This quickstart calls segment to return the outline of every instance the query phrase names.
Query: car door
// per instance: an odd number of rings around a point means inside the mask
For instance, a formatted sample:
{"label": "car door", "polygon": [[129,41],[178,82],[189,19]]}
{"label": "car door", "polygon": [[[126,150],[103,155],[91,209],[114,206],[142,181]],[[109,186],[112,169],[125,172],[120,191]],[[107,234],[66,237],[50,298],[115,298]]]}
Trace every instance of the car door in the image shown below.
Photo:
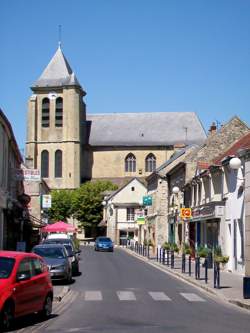
{"label": "car door", "polygon": [[33,296],[36,297],[35,301],[37,305],[37,309],[40,310],[42,309],[44,302],[46,296],[48,291],[48,283],[47,274],[48,276],[47,268],[46,264],[42,262],[39,258],[32,258],[31,261],[32,261],[33,269],[33,278],[32,276],[33,283],[36,289],[36,295]]}
{"label": "car door", "polygon": [[36,311],[37,307],[37,300],[36,302],[37,295],[36,286],[33,282],[32,275],[33,277],[33,268],[31,258],[26,257],[20,261],[19,266],[17,270],[16,279],[21,276],[26,275],[30,277],[26,279],[21,281],[16,280],[16,282],[13,289],[13,293],[15,301],[15,308],[16,316],[18,316],[30,313]]}

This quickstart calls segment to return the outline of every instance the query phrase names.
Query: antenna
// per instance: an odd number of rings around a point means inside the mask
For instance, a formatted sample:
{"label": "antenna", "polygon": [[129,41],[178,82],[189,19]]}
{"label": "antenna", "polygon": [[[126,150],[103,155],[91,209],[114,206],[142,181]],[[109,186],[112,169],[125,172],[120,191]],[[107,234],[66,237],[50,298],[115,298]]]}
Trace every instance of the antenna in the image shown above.
{"label": "antenna", "polygon": [[61,43],[62,31],[62,27],[60,24],[58,27],[58,42],[59,48],[61,48],[61,44],[63,43]]}

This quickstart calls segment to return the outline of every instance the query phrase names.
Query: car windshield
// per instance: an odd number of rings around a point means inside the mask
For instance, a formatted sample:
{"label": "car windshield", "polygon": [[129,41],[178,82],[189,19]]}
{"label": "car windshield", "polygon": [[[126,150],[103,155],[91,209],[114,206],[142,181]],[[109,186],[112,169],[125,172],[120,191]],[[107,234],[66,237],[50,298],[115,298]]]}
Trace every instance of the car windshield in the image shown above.
{"label": "car windshield", "polygon": [[9,277],[13,269],[15,261],[15,259],[11,258],[0,257],[0,279],[5,279]]}
{"label": "car windshield", "polygon": [[58,248],[42,247],[38,247],[40,248],[35,248],[33,251],[37,254],[43,257],[49,258],[53,258],[60,259],[65,258],[65,255],[62,248]]}
{"label": "car windshield", "polygon": [[111,239],[106,237],[101,238],[97,239],[98,242],[111,242]]}

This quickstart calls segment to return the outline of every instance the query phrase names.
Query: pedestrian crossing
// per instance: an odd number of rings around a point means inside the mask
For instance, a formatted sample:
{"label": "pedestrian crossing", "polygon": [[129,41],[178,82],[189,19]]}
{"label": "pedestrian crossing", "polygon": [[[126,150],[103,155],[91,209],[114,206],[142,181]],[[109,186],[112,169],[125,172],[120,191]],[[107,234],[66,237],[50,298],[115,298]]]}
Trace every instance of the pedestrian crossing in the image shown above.
{"label": "pedestrian crossing", "polygon": [[103,301],[113,299],[115,299],[122,302],[131,301],[131,302],[138,301],[144,297],[148,297],[148,299],[157,302],[169,302],[173,301],[177,298],[190,302],[206,302],[206,300],[200,296],[194,293],[185,293],[181,292],[177,293],[175,297],[169,297],[165,292],[161,291],[137,291],[137,292],[129,290],[107,291],[103,292],[98,290],[90,290],[84,291],[79,293],[78,297],[79,297],[85,301]]}

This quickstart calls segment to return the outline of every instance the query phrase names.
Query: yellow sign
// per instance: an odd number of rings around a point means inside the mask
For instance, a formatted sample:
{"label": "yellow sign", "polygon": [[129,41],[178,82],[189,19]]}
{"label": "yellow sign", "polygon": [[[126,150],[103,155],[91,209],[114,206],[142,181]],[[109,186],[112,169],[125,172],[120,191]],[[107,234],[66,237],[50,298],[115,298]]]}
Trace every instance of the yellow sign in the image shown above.
{"label": "yellow sign", "polygon": [[192,216],[192,212],[191,208],[181,208],[180,211],[180,217],[183,218],[191,218]]}

